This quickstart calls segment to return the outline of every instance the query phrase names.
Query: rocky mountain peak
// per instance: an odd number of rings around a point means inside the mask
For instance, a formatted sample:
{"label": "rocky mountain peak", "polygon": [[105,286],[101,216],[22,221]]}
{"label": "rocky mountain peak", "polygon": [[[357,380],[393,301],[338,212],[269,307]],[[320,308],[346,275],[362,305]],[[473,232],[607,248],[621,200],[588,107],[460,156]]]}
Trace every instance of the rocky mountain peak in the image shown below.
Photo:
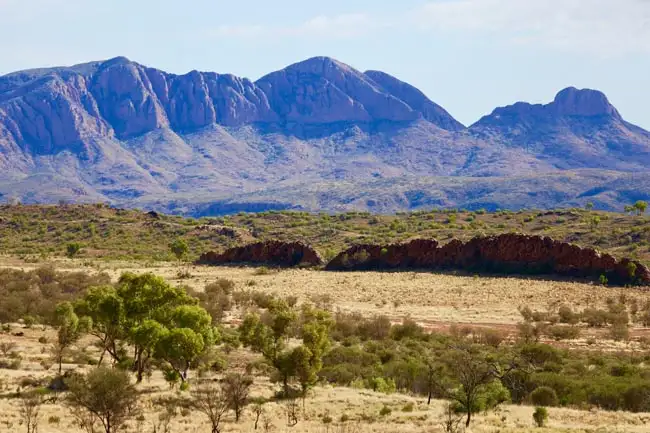
{"label": "rocky mountain peak", "polygon": [[610,103],[605,94],[599,91],[590,89],[578,89],[574,87],[568,87],[557,94],[551,105],[556,114],[563,116],[612,116],[620,119],[620,114]]}
{"label": "rocky mountain peak", "polygon": [[288,66],[284,69],[292,70],[296,70],[304,72],[312,72],[324,74],[332,70],[339,70],[347,72],[352,72],[355,70],[348,65],[333,58],[325,56],[315,56]]}
{"label": "rocky mountain peak", "polygon": [[285,121],[309,124],[321,124],[345,122],[354,122],[371,123],[377,121],[410,121],[418,119],[418,114],[403,101],[385,92],[371,79],[356,69],[328,57],[313,57],[262,77],[256,83],[268,97],[274,111]]}

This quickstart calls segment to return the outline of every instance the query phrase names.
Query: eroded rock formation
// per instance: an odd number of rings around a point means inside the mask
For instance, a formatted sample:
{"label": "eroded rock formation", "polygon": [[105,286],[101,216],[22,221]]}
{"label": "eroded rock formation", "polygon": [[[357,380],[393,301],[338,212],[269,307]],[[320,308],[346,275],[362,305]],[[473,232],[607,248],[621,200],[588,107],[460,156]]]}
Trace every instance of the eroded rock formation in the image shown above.
{"label": "eroded rock formation", "polygon": [[223,253],[209,252],[202,255],[197,263],[202,264],[214,265],[242,263],[275,265],[278,266],[296,266],[300,265],[313,266],[319,266],[323,264],[323,260],[313,248],[303,243],[299,242],[265,241],[228,249]]}
{"label": "eroded rock formation", "polygon": [[412,269],[450,269],[479,270],[502,273],[551,274],[586,277],[598,277],[604,274],[611,283],[650,285],[650,270],[642,263],[628,259],[619,260],[608,254],[603,254],[591,248],[584,248],[545,237],[516,234],[505,234],[491,237],[477,237],[467,242],[454,240],[441,247],[436,240],[415,240],[408,243],[382,246],[376,245],[363,245],[355,246],[340,254],[327,264],[326,270]]}

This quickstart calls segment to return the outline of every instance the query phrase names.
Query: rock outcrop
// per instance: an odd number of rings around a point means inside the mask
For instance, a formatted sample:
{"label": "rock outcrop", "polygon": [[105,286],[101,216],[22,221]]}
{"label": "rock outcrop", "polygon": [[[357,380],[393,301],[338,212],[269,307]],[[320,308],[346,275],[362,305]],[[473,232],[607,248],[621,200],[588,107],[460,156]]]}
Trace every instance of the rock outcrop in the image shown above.
{"label": "rock outcrop", "polygon": [[441,247],[436,240],[415,240],[408,243],[383,246],[373,245],[363,245],[355,246],[340,254],[327,264],[326,270],[413,269],[449,269],[478,270],[499,273],[513,273],[591,277],[606,276],[611,283],[650,285],[650,270],[639,262],[626,259],[619,260],[608,254],[603,254],[591,248],[584,248],[545,237],[514,234],[504,234],[499,236],[477,237],[467,242],[454,240]]}
{"label": "rock outcrop", "polygon": [[265,241],[228,249],[223,253],[209,252],[201,255],[197,263],[211,265],[236,264],[261,264],[287,267],[298,266],[319,266],[323,264],[323,261],[319,254],[311,247],[303,243],[299,242]]}

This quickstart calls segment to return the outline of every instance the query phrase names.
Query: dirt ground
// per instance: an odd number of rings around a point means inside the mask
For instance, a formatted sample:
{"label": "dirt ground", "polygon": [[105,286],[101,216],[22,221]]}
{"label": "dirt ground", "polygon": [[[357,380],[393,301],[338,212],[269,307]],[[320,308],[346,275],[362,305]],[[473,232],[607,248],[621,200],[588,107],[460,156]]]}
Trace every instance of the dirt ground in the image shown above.
{"label": "dirt ground", "polygon": [[[577,309],[588,307],[605,307],[608,298],[619,298],[622,294],[636,298],[641,304],[650,299],[650,293],[641,290],[604,287],[579,282],[424,273],[336,273],[307,270],[283,270],[262,275],[255,268],[179,266],[165,263],[87,262],[60,260],[52,264],[58,269],[108,272],[115,280],[123,271],[150,272],[163,276],[176,284],[188,285],[198,290],[218,278],[228,278],[235,282],[236,289],[260,290],[282,296],[296,296],[300,302],[326,303],[334,309],[360,312],[365,315],[386,314],[395,322],[409,316],[429,329],[443,330],[458,324],[495,327],[514,333],[521,316],[517,307],[528,306],[533,309],[544,310],[565,304]],[[445,402],[437,401],[428,407],[424,399],[400,394],[388,395],[348,388],[318,387],[307,401],[305,412],[297,426],[290,428],[286,426],[285,408],[275,403],[265,405],[269,422],[274,432],[402,432],[421,433],[442,431],[441,422]],[[26,329],[14,323],[12,332],[24,332],[24,336],[0,334],[1,342],[15,342],[15,350],[24,358],[18,370],[0,369],[0,393],[5,395],[16,390],[25,378],[51,376],[56,369],[49,361],[49,344],[55,337],[53,330],[38,328]],[[650,414],[634,414],[621,412],[585,411],[551,408],[547,432],[647,432]],[[524,432],[543,431],[533,426],[531,406],[505,406],[496,411],[476,418],[469,432]],[[145,418],[140,424],[132,423],[129,431],[149,433],[158,415],[147,402],[157,396],[173,393],[158,372],[143,383]],[[58,404],[47,404],[41,410],[39,433],[81,432],[66,408]],[[0,398],[0,433],[16,433],[27,431],[21,423],[16,399]],[[174,418],[172,432],[208,432],[207,421],[197,412]],[[228,419],[223,432],[253,432],[254,415],[248,411],[239,425]],[[597,347],[615,350],[641,350],[638,343],[616,343],[599,339]],[[0,259],[0,266],[29,270],[43,264],[30,264],[4,257]],[[253,395],[270,396],[274,387],[265,378],[258,378]],[[568,344],[586,347],[587,337],[601,337],[596,333],[586,335]],[[94,351],[91,340],[85,339],[77,345],[80,351]],[[637,339],[650,333],[647,329],[635,328],[632,335]],[[391,414],[382,417],[379,413],[384,406],[391,408]],[[179,271],[189,272],[190,278],[178,279]],[[413,411],[403,411],[406,403],[413,403]],[[65,364],[66,369],[85,368],[74,364]],[[332,424],[326,425],[322,420],[332,417]],[[341,423],[343,414],[350,420]]]}

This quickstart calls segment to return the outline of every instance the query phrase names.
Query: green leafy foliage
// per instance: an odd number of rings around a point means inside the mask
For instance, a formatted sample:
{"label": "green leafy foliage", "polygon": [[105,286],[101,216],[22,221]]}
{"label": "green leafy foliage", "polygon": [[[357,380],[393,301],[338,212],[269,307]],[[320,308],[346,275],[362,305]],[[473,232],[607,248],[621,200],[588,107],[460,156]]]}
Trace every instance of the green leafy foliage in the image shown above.
{"label": "green leafy foliage", "polygon": [[71,242],[66,245],[66,256],[69,258],[74,258],[80,252],[81,248],[81,244],[80,244],[76,242]]}
{"label": "green leafy foliage", "polygon": [[[220,333],[212,324],[212,318],[206,310],[198,305],[198,299],[191,297],[185,290],[171,286],[162,278],[149,274],[138,275],[127,273],[121,276],[117,285],[99,287],[89,290],[85,297],[77,303],[76,309],[91,322],[90,332],[98,338],[104,353],[108,353],[117,363],[128,363],[137,375],[137,380],[141,381],[145,372],[149,369],[152,359],[166,363],[166,369],[175,371],[179,379],[185,382],[189,369],[197,364],[199,357],[219,340]],[[128,359],[123,348],[127,344],[133,346],[134,359]]]}
{"label": "green leafy foliage", "polygon": [[187,243],[184,239],[177,239],[170,244],[170,250],[178,260],[182,260],[187,254],[189,250],[189,247]]}
{"label": "green leafy foliage", "polygon": [[537,427],[544,427],[548,419],[548,411],[546,408],[542,407],[536,407],[533,416],[534,421]]}
{"label": "green leafy foliage", "polygon": [[81,409],[85,414],[84,419],[93,419],[99,422],[104,429],[105,433],[113,433],[119,431],[136,411],[136,404],[138,397],[137,391],[130,382],[129,375],[121,370],[102,367],[91,370],[86,376],[74,375],[65,381],[69,391],[66,397],[66,403],[73,409]]}

